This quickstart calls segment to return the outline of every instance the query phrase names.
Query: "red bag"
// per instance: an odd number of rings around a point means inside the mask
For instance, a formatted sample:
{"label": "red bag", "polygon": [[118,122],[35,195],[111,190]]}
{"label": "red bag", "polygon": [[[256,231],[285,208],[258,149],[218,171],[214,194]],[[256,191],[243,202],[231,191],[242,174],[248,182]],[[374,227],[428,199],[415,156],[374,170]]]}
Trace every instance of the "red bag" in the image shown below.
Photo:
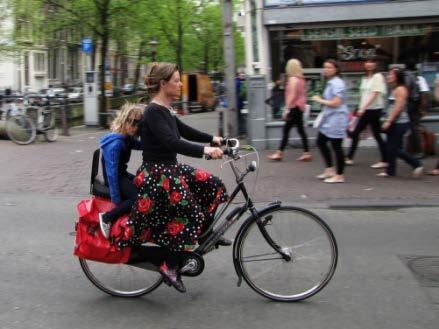
{"label": "red bag", "polygon": [[74,255],[86,259],[107,263],[127,263],[131,253],[131,248],[128,247],[121,250],[117,249],[116,244],[121,238],[128,239],[132,234],[132,229],[127,225],[128,217],[127,215],[121,217],[111,226],[110,237],[108,240],[102,235],[99,225],[99,213],[108,211],[115,207],[109,200],[93,196],[89,199],[80,201],[77,206],[79,218],[76,224],[76,238],[74,251]]}

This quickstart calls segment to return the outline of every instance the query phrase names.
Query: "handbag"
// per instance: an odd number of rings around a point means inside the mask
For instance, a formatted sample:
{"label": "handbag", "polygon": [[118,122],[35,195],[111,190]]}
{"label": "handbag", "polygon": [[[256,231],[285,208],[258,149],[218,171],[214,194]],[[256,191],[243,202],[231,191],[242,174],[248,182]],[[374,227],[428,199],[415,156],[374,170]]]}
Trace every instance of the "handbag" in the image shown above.
{"label": "handbag", "polygon": [[75,240],[74,255],[78,257],[90,260],[107,263],[124,263],[128,262],[131,252],[131,247],[126,247],[121,250],[117,249],[117,242],[122,239],[129,239],[132,234],[132,229],[128,225],[128,215],[120,217],[117,221],[112,224],[110,232],[110,238],[106,239],[101,232],[99,222],[99,214],[110,210],[115,207],[110,200],[92,196],[90,199],[82,200],[78,203],[77,208],[79,218],[75,226],[76,236]]}

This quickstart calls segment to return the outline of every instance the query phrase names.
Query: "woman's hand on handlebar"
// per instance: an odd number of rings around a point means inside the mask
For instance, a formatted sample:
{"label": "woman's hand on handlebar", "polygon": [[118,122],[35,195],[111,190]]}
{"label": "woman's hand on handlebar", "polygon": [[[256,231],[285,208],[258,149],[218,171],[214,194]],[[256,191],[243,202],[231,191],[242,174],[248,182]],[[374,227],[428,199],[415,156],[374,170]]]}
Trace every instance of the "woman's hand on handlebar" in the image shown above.
{"label": "woman's hand on handlebar", "polygon": [[218,136],[214,136],[211,143],[212,146],[221,146],[223,141],[223,137]]}
{"label": "woman's hand on handlebar", "polygon": [[208,156],[213,159],[220,159],[222,158],[223,152],[221,148],[217,147],[213,147],[205,146],[204,149],[204,154]]}

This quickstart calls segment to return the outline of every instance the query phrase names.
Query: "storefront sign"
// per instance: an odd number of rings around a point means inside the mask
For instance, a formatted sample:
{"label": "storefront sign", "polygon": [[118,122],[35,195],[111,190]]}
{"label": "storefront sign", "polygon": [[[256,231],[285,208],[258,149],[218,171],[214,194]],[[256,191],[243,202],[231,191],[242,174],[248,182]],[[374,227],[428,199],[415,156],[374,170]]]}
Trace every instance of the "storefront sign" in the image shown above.
{"label": "storefront sign", "polygon": [[348,27],[326,28],[304,29],[300,39],[306,41],[321,40],[333,40],[348,39],[392,37],[411,36],[424,35],[429,30],[430,26],[429,25],[413,24],[408,25],[396,25],[374,26],[356,26]]}
{"label": "storefront sign", "polygon": [[375,58],[377,54],[376,53],[376,48],[356,48],[352,46],[348,46],[338,45],[337,47],[338,57],[339,59],[344,61],[361,60],[366,60],[370,58]]}

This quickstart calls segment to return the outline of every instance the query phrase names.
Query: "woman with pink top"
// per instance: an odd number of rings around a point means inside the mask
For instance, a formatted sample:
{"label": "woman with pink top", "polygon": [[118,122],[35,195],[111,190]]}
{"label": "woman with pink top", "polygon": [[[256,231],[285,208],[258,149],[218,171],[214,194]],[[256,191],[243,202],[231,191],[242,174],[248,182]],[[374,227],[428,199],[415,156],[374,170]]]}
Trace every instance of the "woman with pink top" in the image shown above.
{"label": "woman with pink top", "polygon": [[287,62],[286,71],[288,78],[285,88],[285,108],[281,118],[286,121],[283,130],[283,134],[279,150],[266,157],[271,160],[281,161],[283,158],[283,152],[287,144],[291,128],[296,125],[298,133],[301,137],[304,153],[296,160],[303,161],[311,161],[312,157],[309,151],[308,142],[308,138],[304,128],[303,115],[305,109],[307,93],[306,88],[306,83],[303,74],[303,70],[301,62],[296,59],[291,59]]}

